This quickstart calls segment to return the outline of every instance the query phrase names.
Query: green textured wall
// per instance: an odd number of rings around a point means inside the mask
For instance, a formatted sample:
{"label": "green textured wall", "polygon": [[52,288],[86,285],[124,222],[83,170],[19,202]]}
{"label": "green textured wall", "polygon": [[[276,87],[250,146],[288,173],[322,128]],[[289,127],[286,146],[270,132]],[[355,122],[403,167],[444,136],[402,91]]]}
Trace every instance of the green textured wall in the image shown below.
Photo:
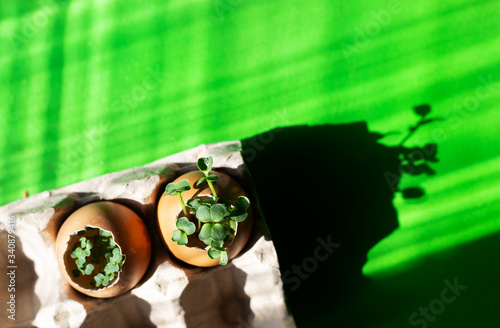
{"label": "green textured wall", "polygon": [[[451,250],[465,243],[496,235],[500,228],[500,114],[500,26],[498,1],[389,1],[265,0],[89,1],[70,0],[22,1],[4,1],[0,9],[0,205],[21,198],[25,189],[31,194],[63,186],[106,173],[141,165],[200,144],[247,138],[280,126],[334,124],[366,121],[370,131],[383,133],[404,130],[418,119],[410,108],[423,103],[431,104],[432,116],[445,119],[421,128],[408,142],[407,147],[431,141],[438,144],[440,162],[433,164],[437,176],[404,176],[400,187],[419,185],[426,190],[425,200],[409,201],[396,194],[394,205],[398,213],[399,228],[371,249],[362,273],[373,277],[402,269],[428,255]],[[421,295],[422,302],[431,301],[442,289],[439,284]],[[402,135],[394,133],[381,140],[384,145],[397,145]],[[473,295],[488,287],[484,281],[469,289]],[[499,253],[494,250],[496,257],[486,260],[497,264],[487,269],[498,271]],[[380,314],[383,319],[372,327],[389,327],[390,319]],[[409,310],[404,309],[397,313],[408,324]],[[431,324],[439,328],[439,320]]]}

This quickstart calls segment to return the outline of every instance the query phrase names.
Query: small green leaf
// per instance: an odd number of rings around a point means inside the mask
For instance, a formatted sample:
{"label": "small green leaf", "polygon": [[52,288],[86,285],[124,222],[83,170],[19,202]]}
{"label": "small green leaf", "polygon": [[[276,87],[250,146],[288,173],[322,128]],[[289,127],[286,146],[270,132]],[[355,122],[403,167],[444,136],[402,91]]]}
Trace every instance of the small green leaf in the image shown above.
{"label": "small green leaf", "polygon": [[109,285],[110,277],[105,275],[102,283],[104,285],[102,286],[107,286]]}
{"label": "small green leaf", "polygon": [[179,230],[175,230],[172,232],[172,236],[171,238],[173,242],[177,242],[181,237],[181,231]]}
{"label": "small green leaf", "polygon": [[201,178],[197,181],[196,186],[198,186],[207,180],[207,177],[203,177]]}
{"label": "small green leaf", "polygon": [[168,195],[172,195],[176,194],[177,190],[177,184],[173,182],[172,182],[168,184],[167,185],[165,190],[165,194]]}
{"label": "small green leaf", "polygon": [[83,256],[83,251],[81,247],[76,247],[71,254],[71,257],[74,259],[78,258]]}
{"label": "small green leaf", "polygon": [[211,222],[212,220],[210,212],[210,210],[207,206],[203,205],[197,209],[196,217],[202,222]]}
{"label": "small green leaf", "polygon": [[207,253],[210,259],[214,260],[220,257],[221,256],[221,252],[218,250],[211,248],[207,251]]}
{"label": "small green leaf", "polygon": [[199,239],[203,242],[208,246],[211,246],[213,242],[213,239],[210,237],[206,239],[201,239],[201,238]]}
{"label": "small green leaf", "polygon": [[102,284],[104,277],[104,275],[103,274],[99,274],[94,277],[94,278],[96,282],[95,286],[98,287]]}
{"label": "small green leaf", "polygon": [[81,244],[82,249],[83,248],[86,248],[87,242],[87,238],[85,237],[81,237],[79,240]]}
{"label": "small green leaf", "polygon": [[198,198],[194,199],[189,199],[186,204],[188,207],[193,208],[197,210],[198,208],[198,207],[202,205],[202,201]]}
{"label": "small green leaf", "polygon": [[180,238],[177,242],[178,245],[186,245],[188,242],[188,238],[186,233],[182,231],[181,232]]}
{"label": "small green leaf", "polygon": [[196,230],[196,225],[194,223],[190,222],[189,223],[184,229],[184,231],[185,231],[187,235],[189,235],[193,234]]}
{"label": "small green leaf", "polygon": [[119,248],[117,247],[115,247],[112,252],[113,252],[113,257],[112,255],[111,262],[114,263],[120,263],[118,262],[122,261],[123,256],[122,255]]}
{"label": "small green leaf", "polygon": [[250,205],[250,202],[248,198],[244,196],[239,196],[235,203],[235,208],[237,211],[246,212],[248,209]]}
{"label": "small green leaf", "polygon": [[106,275],[110,275],[108,274],[114,270],[110,269],[112,268],[113,264],[109,263],[107,263],[104,267],[103,269],[105,274]]}
{"label": "small green leaf", "polygon": [[86,275],[90,275],[93,271],[94,269],[94,265],[90,264],[87,264],[85,268],[85,270],[84,270]]}
{"label": "small green leaf", "polygon": [[237,227],[237,222],[233,220],[230,220],[229,223],[230,226],[233,231],[235,231]]}
{"label": "small green leaf", "polygon": [[195,232],[196,228],[196,226],[185,217],[180,217],[176,222],[176,226],[179,230],[183,230],[188,235],[190,235]]}
{"label": "small green leaf", "polygon": [[211,240],[210,246],[216,249],[223,250],[224,240]]}
{"label": "small green leaf", "polygon": [[119,270],[119,265],[114,263],[109,263],[105,265],[104,270],[107,275],[109,275],[111,273],[120,271]]}
{"label": "small green leaf", "polygon": [[199,235],[199,239],[201,240],[205,240],[211,237],[213,224],[207,223],[208,224],[204,224],[201,229]]}
{"label": "small green leaf", "polygon": [[210,171],[213,165],[213,159],[210,155],[209,157],[202,157],[198,159],[197,164],[198,167],[200,171],[205,172],[203,173]]}
{"label": "small green leaf", "polygon": [[99,230],[99,235],[101,235],[103,237],[111,237],[112,235],[110,231],[102,230],[102,228],[100,232]]}
{"label": "small green leaf", "polygon": [[243,214],[231,216],[231,219],[235,220],[237,222],[241,222],[243,221],[247,218],[248,214],[247,213],[243,213]]}
{"label": "small green leaf", "polygon": [[247,217],[247,211],[250,205],[250,202],[248,198],[244,196],[239,196],[235,203],[235,206],[231,212],[230,217],[237,222],[241,222],[245,220]]}
{"label": "small green leaf", "polygon": [[80,268],[84,267],[83,266],[86,262],[85,258],[81,257],[82,258],[79,258],[75,261],[77,266]]}
{"label": "small green leaf", "polygon": [[207,177],[206,178],[207,180],[213,182],[219,181],[219,177],[218,176],[214,174],[211,174]]}
{"label": "small green leaf", "polygon": [[176,227],[181,230],[184,230],[184,227],[187,226],[190,221],[185,217],[180,217],[176,222]]}
{"label": "small green leaf", "polygon": [[109,283],[109,277],[101,273],[99,273],[93,277],[96,283],[95,286],[98,287],[102,284],[103,286],[107,286]]}
{"label": "small green leaf", "polygon": [[213,222],[219,222],[221,221],[229,214],[225,205],[221,204],[215,204],[210,208],[210,212],[211,216]]}
{"label": "small green leaf", "polygon": [[203,206],[204,205],[208,205],[206,206],[210,207],[216,203],[214,197],[213,197],[206,199],[202,201]]}
{"label": "small green leaf", "polygon": [[221,254],[219,262],[219,264],[224,266],[227,265],[228,261],[228,256],[227,251],[222,251]]}
{"label": "small green leaf", "polygon": [[215,223],[217,224],[214,224],[211,230],[211,237],[215,240],[224,240],[224,239],[229,233],[223,225],[219,223]]}
{"label": "small green leaf", "polygon": [[218,199],[218,203],[221,204],[225,205],[227,209],[231,208],[232,205],[231,200],[230,202],[227,198],[221,197]]}
{"label": "small green leaf", "polygon": [[181,192],[190,190],[191,189],[189,180],[187,179],[182,179],[177,185],[177,192]]}
{"label": "small green leaf", "polygon": [[207,166],[209,172],[212,168],[213,164],[213,160],[212,156],[210,156],[208,157],[208,161]]}
{"label": "small green leaf", "polygon": [[111,237],[112,235],[112,233],[108,231],[102,230],[101,228],[100,232],[100,236],[105,237]]}
{"label": "small green leaf", "polygon": [[109,285],[110,277],[105,275],[102,283],[104,285],[102,286],[107,286]]}

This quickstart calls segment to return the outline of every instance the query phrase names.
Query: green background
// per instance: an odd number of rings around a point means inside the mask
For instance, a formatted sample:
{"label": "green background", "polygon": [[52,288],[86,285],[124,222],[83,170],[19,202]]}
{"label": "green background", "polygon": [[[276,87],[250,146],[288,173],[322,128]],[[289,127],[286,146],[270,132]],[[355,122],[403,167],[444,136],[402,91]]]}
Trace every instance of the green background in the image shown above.
{"label": "green background", "polygon": [[[24,190],[32,194],[60,187],[110,172],[138,166],[203,143],[244,139],[280,126],[334,124],[366,121],[369,130],[382,133],[395,132],[380,140],[386,146],[396,145],[401,139],[401,132],[418,119],[410,108],[423,103],[431,104],[432,116],[445,119],[421,128],[406,146],[435,142],[439,147],[439,163],[433,164],[437,176],[403,176],[401,187],[419,185],[428,194],[419,201],[406,201],[397,193],[394,200],[400,227],[370,250],[363,274],[379,282],[378,296],[395,287],[386,276],[410,275],[417,285],[403,292],[414,303],[397,309],[370,308],[371,327],[411,326],[407,320],[411,313],[440,296],[444,279],[462,278],[469,288],[437,318],[432,327],[459,327],[465,317],[478,316],[477,326],[484,327],[498,310],[500,252],[496,244],[500,223],[500,111],[500,19],[500,2],[464,0],[450,1],[304,1],[292,0],[62,1],[4,1],[0,7],[0,205],[21,198]],[[419,269],[419,263],[430,258],[435,262],[432,273]]]}

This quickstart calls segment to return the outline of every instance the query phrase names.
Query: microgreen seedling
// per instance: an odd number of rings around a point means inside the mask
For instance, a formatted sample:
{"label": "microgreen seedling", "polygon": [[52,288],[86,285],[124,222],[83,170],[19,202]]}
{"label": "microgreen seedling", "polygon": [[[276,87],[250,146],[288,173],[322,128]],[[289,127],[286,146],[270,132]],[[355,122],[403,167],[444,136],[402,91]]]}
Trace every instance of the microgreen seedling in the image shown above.
{"label": "microgreen seedling", "polygon": [[212,169],[213,163],[213,159],[211,156],[206,158],[203,157],[198,159],[197,164],[197,165],[199,169],[205,176],[199,179],[196,184],[197,186],[206,181],[207,181],[208,184],[212,192],[215,201],[217,201],[218,197],[214,188],[213,183],[219,180],[218,176],[214,174],[210,174],[210,170]]}
{"label": "microgreen seedling", "polygon": [[167,184],[165,191],[165,195],[172,195],[177,194],[178,196],[183,209],[184,215],[188,215],[184,201],[181,195],[182,192],[187,191],[191,189],[189,181],[187,179],[183,179],[176,184],[174,182]]}
{"label": "microgreen seedling", "polygon": [[196,231],[196,227],[194,223],[190,222],[186,217],[180,217],[176,222],[176,226],[179,230],[174,230],[172,236],[172,240],[178,244],[179,245],[186,245],[188,241],[188,237],[187,236],[192,234]]}
{"label": "microgreen seedling", "polygon": [[117,244],[115,243],[111,232],[96,228],[89,227],[78,232],[77,235],[81,236],[78,243],[74,246],[70,255],[73,258],[78,269],[71,271],[76,279],[82,275],[94,275],[91,284],[94,287],[107,287],[117,276],[118,272],[120,272],[125,261],[125,255],[122,254]]}
{"label": "microgreen seedling", "polygon": [[198,169],[205,175],[196,182],[196,187],[206,181],[212,193],[212,198],[204,199],[197,198],[189,199],[185,205],[181,195],[182,192],[190,189],[188,180],[180,186],[184,179],[177,184],[173,183],[169,183],[166,188],[165,195],[178,195],[185,215],[187,216],[186,206],[190,208],[190,214],[194,215],[197,221],[198,225],[196,225],[185,217],[179,218],[176,222],[177,229],[172,232],[172,240],[179,245],[187,245],[188,241],[188,236],[197,232],[199,240],[206,244],[207,255],[211,259],[219,259],[219,265],[226,265],[228,262],[228,256],[226,248],[231,244],[235,237],[238,223],[244,221],[248,216],[247,212],[250,205],[249,198],[240,195],[234,204],[223,196],[219,198],[215,190],[213,183],[218,181],[219,177],[215,174],[210,174],[213,164],[213,157],[199,158],[197,162]]}

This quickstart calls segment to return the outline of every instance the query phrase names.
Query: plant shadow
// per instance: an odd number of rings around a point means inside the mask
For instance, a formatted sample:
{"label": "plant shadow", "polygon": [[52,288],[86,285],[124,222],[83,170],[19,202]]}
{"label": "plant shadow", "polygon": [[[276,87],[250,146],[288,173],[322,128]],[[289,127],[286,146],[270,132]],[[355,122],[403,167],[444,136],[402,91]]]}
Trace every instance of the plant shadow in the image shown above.
{"label": "plant shadow", "polygon": [[[253,181],[262,212],[266,220],[277,252],[288,306],[298,327],[311,327],[312,318],[326,318],[325,327],[329,327],[337,322],[331,315],[333,309],[341,307],[346,303],[355,304],[371,282],[362,273],[362,267],[366,263],[369,250],[398,227],[398,217],[392,201],[396,192],[402,192],[404,198],[421,198],[425,193],[421,188],[399,190],[397,186],[403,173],[431,175],[435,173],[426,162],[436,161],[436,145],[427,145],[426,155],[416,158],[415,153],[424,153],[422,148],[406,148],[402,145],[388,147],[377,142],[384,135],[369,132],[365,121],[350,124],[314,126],[297,126],[276,129],[244,140],[242,154]],[[410,130],[409,136],[415,132]]]}

